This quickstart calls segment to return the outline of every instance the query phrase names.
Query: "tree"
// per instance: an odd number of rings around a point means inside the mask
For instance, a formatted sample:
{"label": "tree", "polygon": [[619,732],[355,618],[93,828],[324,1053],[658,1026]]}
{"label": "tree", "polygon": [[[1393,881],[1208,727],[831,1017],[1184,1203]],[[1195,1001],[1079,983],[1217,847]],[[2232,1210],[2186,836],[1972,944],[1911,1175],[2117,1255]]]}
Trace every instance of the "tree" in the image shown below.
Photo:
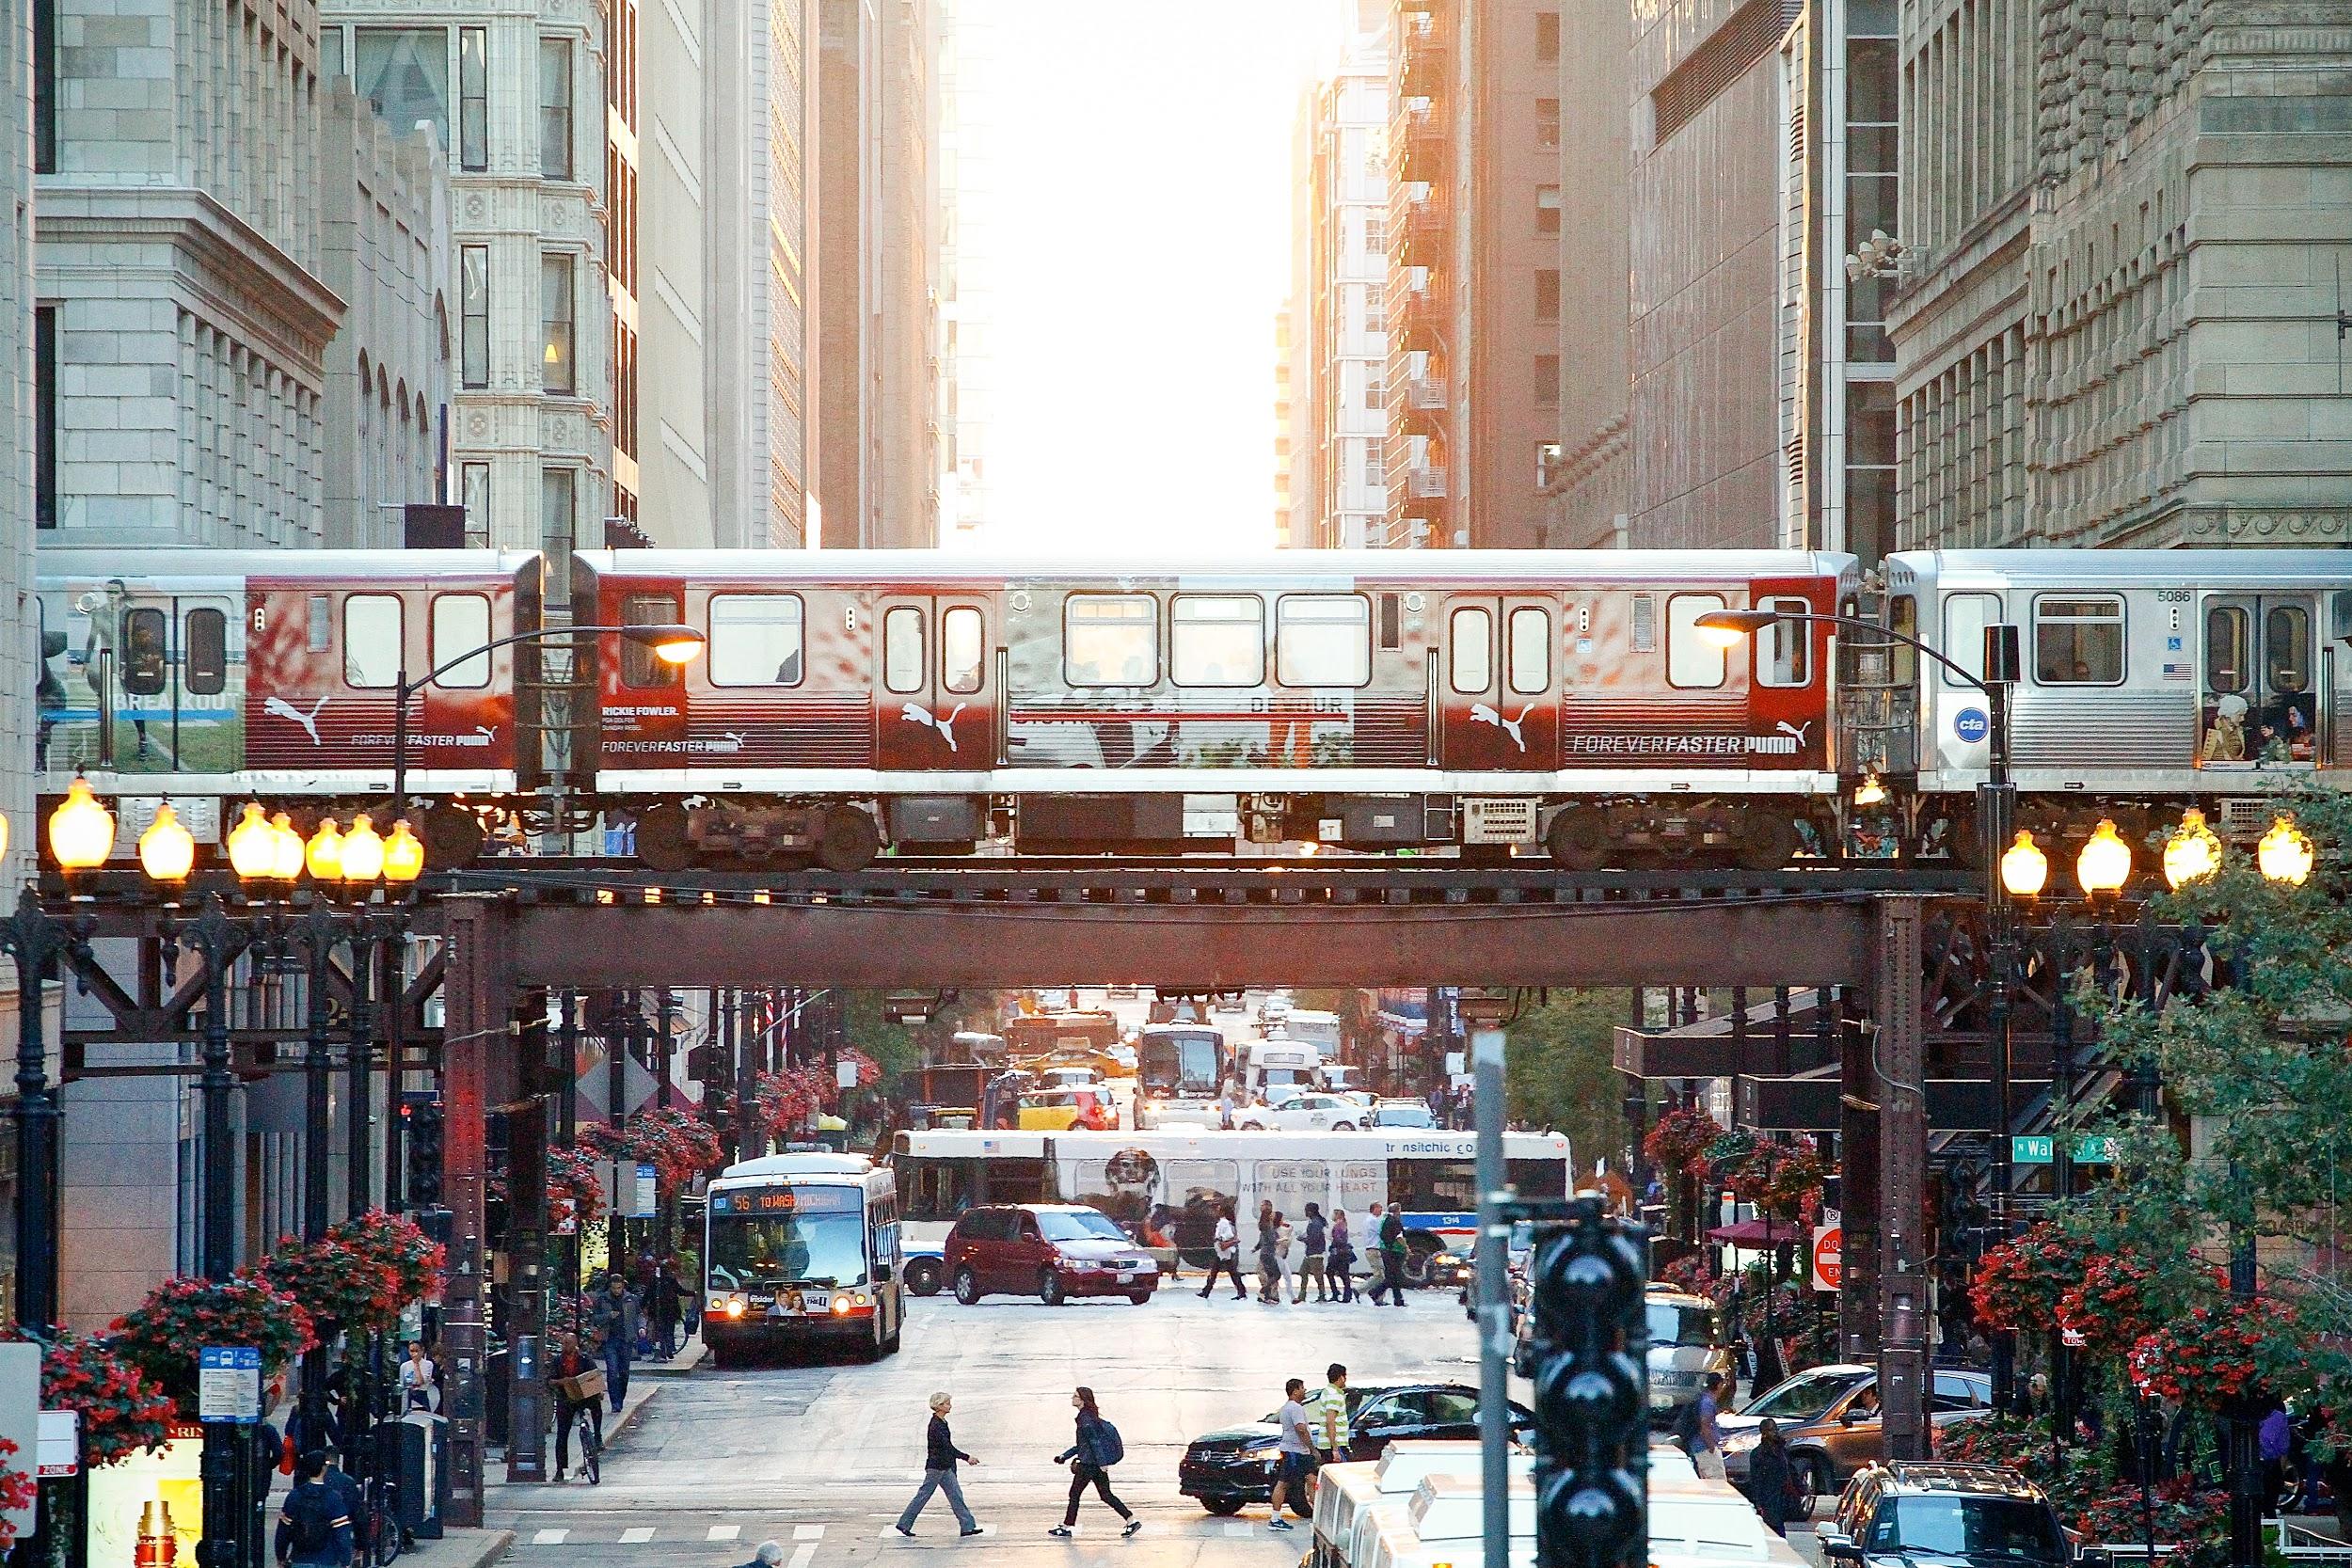
{"label": "tree", "polygon": [[1552,991],[1545,1004],[1526,1009],[1507,1029],[1506,1070],[1509,1114],[1514,1120],[1567,1134],[1575,1159],[1587,1169],[1603,1157],[1621,1167],[1626,1135],[1621,1104],[1624,1088],[1613,1066],[1613,1030],[1627,1015],[1628,996],[1623,990]]}

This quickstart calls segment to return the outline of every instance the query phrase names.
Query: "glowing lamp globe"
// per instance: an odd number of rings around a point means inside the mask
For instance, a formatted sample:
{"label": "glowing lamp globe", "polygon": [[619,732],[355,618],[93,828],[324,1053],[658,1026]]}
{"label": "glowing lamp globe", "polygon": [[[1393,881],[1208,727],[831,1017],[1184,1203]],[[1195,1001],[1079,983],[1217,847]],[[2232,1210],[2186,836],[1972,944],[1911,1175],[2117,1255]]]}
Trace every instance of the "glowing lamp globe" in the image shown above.
{"label": "glowing lamp globe", "polygon": [[1857,807],[1868,807],[1883,803],[1888,798],[1888,793],[1877,773],[1868,773],[1856,787],[1853,798],[1853,804]]}
{"label": "glowing lamp globe", "polygon": [[359,884],[372,882],[382,873],[384,865],[384,840],[373,829],[370,816],[364,813],[356,816],[351,831],[342,835],[340,864],[342,878],[346,882]]}
{"label": "glowing lamp globe", "polygon": [[155,817],[137,841],[137,854],[143,871],[152,880],[164,883],[183,882],[192,869],[195,848],[193,837],[167,800],[158,804]]}
{"label": "glowing lamp globe", "polygon": [[413,833],[405,818],[395,820],[390,833],[383,843],[383,874],[388,883],[402,885],[412,883],[419,878],[424,866],[425,855],[422,844]]}
{"label": "glowing lamp globe", "polygon": [[239,822],[228,833],[226,843],[231,867],[242,882],[274,879],[278,862],[278,837],[260,804],[250,801],[244,806]]}
{"label": "glowing lamp globe", "polygon": [[2013,897],[2029,899],[2039,895],[2046,883],[2048,865],[2046,856],[2035,844],[2030,832],[2021,830],[2016,833],[2014,843],[2000,858],[1999,872],[2003,887]]}
{"label": "glowing lamp globe", "polygon": [[2131,852],[2128,845],[2120,837],[2112,820],[2102,819],[2077,857],[2076,868],[2077,881],[2086,895],[2093,897],[2119,893],[2128,880],[2131,869]]}
{"label": "glowing lamp globe", "polygon": [[291,883],[298,879],[305,867],[305,846],[301,835],[293,827],[289,814],[281,811],[273,816],[269,825],[272,842],[271,878]]}
{"label": "glowing lamp globe", "polygon": [[2311,840],[2295,827],[2283,814],[2276,818],[2272,827],[2258,845],[2257,861],[2263,875],[2271,881],[2299,886],[2307,879],[2314,862],[2314,849]]}
{"label": "glowing lamp globe", "polygon": [[332,882],[342,879],[342,837],[333,818],[322,819],[308,844],[305,854],[305,864],[312,878],[321,882]]}
{"label": "glowing lamp globe", "polygon": [[2188,883],[2213,877],[2221,864],[2221,844],[2201,811],[2193,807],[2185,811],[2179,826],[2167,841],[2161,863],[2168,884],[2175,890]]}
{"label": "glowing lamp globe", "polygon": [[112,851],[116,830],[115,816],[96,800],[85,779],[78,776],[70,784],[66,800],[53,813],[47,828],[51,850],[60,867],[68,871],[87,870],[103,863]]}

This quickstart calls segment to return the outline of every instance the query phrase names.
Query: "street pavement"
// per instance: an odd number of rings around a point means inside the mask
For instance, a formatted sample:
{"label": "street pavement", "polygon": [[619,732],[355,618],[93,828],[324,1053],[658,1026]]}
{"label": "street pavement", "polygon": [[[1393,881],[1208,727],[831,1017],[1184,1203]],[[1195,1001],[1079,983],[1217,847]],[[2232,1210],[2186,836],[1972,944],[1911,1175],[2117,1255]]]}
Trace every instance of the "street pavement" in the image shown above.
{"label": "street pavement", "polygon": [[[1328,1361],[1344,1361],[1359,1383],[1427,1379],[1476,1382],[1471,1329],[1451,1291],[1418,1291],[1407,1307],[1264,1304],[1197,1297],[1197,1277],[1138,1307],[1120,1298],[1052,1307],[1008,1297],[963,1308],[946,1295],[911,1302],[901,1354],[873,1365],[788,1365],[670,1379],[606,1457],[602,1485],[501,1486],[490,1496],[490,1526],[516,1532],[508,1564],[713,1567],[748,1562],[765,1539],[785,1544],[787,1568],[848,1568],[961,1556],[985,1565],[1119,1562],[1124,1568],[1296,1563],[1309,1534],[1268,1531],[1261,1507],[1235,1520],[1214,1518],[1176,1492],[1177,1460],[1190,1436],[1274,1410],[1288,1375],[1318,1385]],[[1048,1539],[1067,1494],[1067,1472],[1050,1461],[1072,1441],[1071,1390],[1089,1385],[1127,1448],[1113,1486],[1145,1522],[1137,1537],[1121,1540],[1116,1518],[1089,1492],[1074,1541]],[[961,1541],[944,1498],[935,1497],[910,1542],[889,1528],[920,1479],[929,1394],[952,1393],[955,1440],[983,1463],[962,1469],[967,1499],[989,1533]]]}

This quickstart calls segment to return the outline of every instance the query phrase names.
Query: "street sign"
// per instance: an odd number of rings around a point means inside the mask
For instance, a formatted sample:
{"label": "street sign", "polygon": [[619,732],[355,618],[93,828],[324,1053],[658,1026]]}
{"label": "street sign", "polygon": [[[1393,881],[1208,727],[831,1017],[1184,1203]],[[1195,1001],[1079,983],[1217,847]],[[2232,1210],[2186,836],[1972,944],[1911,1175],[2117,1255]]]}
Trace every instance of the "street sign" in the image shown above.
{"label": "street sign", "polygon": [[257,1424],[261,1414],[261,1360],[257,1346],[204,1346],[199,1348],[199,1420],[245,1425]]}
{"label": "street sign", "polygon": [[1842,1224],[1825,1224],[1813,1227],[1811,1256],[1812,1289],[1816,1291],[1836,1291],[1842,1287]]}
{"label": "street sign", "polygon": [[69,1477],[78,1474],[80,1454],[80,1413],[75,1410],[41,1410],[39,1420],[38,1474],[40,1478]]}
{"label": "street sign", "polygon": [[2116,1141],[2111,1136],[2085,1134],[2077,1139],[2071,1151],[2071,1159],[2076,1164],[2113,1164],[2116,1160]]}
{"label": "street sign", "polygon": [[2050,1164],[2055,1161],[2055,1137],[2047,1135],[2014,1135],[2011,1139],[2011,1160],[2014,1164]]}

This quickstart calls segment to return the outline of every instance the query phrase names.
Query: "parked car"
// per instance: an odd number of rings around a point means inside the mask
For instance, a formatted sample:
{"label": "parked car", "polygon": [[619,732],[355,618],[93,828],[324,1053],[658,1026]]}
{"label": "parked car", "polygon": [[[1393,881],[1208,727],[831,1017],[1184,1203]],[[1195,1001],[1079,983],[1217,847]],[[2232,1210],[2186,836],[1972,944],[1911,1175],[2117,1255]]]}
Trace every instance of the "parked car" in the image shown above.
{"label": "parked car", "polygon": [[[1813,1368],[1789,1377],[1751,1401],[1739,1412],[1719,1417],[1727,1479],[1743,1484],[1762,1418],[1775,1418],[1789,1449],[1792,1465],[1801,1482],[1815,1496],[1836,1493],[1850,1475],[1883,1457],[1876,1370],[1861,1364],[1836,1364]],[[1931,1421],[1939,1429],[1986,1416],[1991,1411],[1991,1379],[1982,1372],[1936,1369],[1929,1401]]]}
{"label": "parked car", "polygon": [[[1698,1399],[1709,1372],[1728,1377],[1733,1370],[1719,1308],[1710,1301],[1653,1282],[1645,1293],[1645,1315],[1650,1342],[1647,1359],[1648,1406],[1652,1427],[1672,1427],[1683,1407]],[[1515,1294],[1515,1369],[1521,1376],[1532,1376],[1533,1317],[1516,1308],[1519,1298]],[[1514,1254],[1514,1278],[1523,1293],[1522,1254]]]}
{"label": "parked car", "polygon": [[1909,1568],[1919,1560],[1974,1568],[2051,1568],[2106,1559],[2106,1553],[2077,1552],[2042,1489],[2005,1466],[1917,1462],[1868,1465],[1857,1472],[1839,1499],[1836,1515],[1818,1528],[1816,1539],[1829,1564],[1867,1564],[1874,1568]]}
{"label": "parked car", "polygon": [[1322,1131],[1355,1131],[1363,1117],[1363,1108],[1349,1099],[1319,1092],[1306,1092],[1292,1097],[1279,1106],[1252,1106],[1235,1113],[1235,1126],[1242,1130]]}
{"label": "parked car", "polygon": [[1373,1104],[1367,1125],[1385,1128],[1434,1129],[1438,1126],[1437,1119],[1426,1104],[1419,1101],[1406,1099],[1382,1099]]}
{"label": "parked car", "polygon": [[[1459,1384],[1420,1384],[1397,1386],[1348,1387],[1351,1434],[1349,1460],[1376,1461],[1391,1442],[1401,1439],[1474,1439],[1477,1435],[1477,1388]],[[1179,1465],[1179,1490],[1214,1514],[1230,1515],[1251,1504],[1269,1501],[1279,1432],[1274,1413],[1262,1418],[1202,1434],[1188,1444]],[[1510,1406],[1514,1437],[1523,1439],[1533,1428],[1533,1415],[1516,1402]]]}
{"label": "parked car", "polygon": [[1058,1132],[1075,1129],[1094,1131],[1117,1130],[1120,1118],[1117,1108],[1106,1089],[1099,1086],[1090,1088],[1049,1087],[1033,1090],[1021,1096],[1018,1118],[1019,1130]]}
{"label": "parked car", "polygon": [[957,1301],[968,1306],[990,1294],[1033,1294],[1054,1307],[1072,1297],[1124,1295],[1138,1306],[1150,1302],[1158,1286],[1159,1264],[1106,1215],[1089,1207],[1061,1205],[994,1205],[972,1209],[959,1218],[944,1244],[945,1266]]}

